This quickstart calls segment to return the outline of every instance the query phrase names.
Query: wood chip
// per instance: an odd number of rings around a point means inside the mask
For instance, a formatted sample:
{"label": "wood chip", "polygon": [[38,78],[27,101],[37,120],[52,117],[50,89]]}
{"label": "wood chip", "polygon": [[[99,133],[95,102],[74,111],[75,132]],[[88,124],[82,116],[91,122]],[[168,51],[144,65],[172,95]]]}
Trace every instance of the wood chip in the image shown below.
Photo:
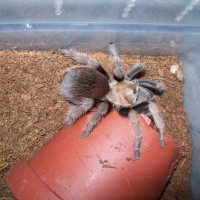
{"label": "wood chip", "polygon": [[31,95],[27,94],[23,94],[25,93],[21,94],[21,99],[25,101],[29,101],[31,99]]}
{"label": "wood chip", "polygon": [[158,73],[162,78],[164,74],[164,70],[161,68],[158,69]]}

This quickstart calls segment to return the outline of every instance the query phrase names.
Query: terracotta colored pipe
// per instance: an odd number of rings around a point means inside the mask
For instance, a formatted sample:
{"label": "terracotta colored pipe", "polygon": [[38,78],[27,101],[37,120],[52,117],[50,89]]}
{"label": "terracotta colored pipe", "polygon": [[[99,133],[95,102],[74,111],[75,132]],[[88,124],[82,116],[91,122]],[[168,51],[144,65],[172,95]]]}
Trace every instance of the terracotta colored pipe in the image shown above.
{"label": "terracotta colored pipe", "polygon": [[141,128],[143,133],[142,142],[140,149],[141,155],[139,160],[135,161],[133,153],[133,132],[131,122],[126,118],[120,116],[114,110],[104,118],[94,129],[87,139],[81,140],[81,134],[91,114],[86,115],[75,123],[72,127],[65,126],[55,134],[53,138],[38,151],[34,155],[29,161],[22,161],[7,173],[6,177],[6,181],[14,195],[20,200],[52,200],[62,199],[67,200],[128,200],[132,199],[137,200],[150,200],[159,199],[174,168],[178,157],[178,151],[169,134],[165,133],[166,148],[162,149],[158,140],[156,131],[149,126],[145,121],[143,117],[140,117]]}

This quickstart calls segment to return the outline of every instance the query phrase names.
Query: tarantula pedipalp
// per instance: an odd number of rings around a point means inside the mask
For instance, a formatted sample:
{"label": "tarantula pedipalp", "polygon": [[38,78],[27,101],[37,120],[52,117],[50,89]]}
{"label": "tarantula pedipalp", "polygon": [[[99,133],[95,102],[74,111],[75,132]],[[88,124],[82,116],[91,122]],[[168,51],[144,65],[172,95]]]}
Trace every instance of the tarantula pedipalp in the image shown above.
{"label": "tarantula pedipalp", "polygon": [[104,69],[95,59],[91,58],[85,54],[77,52],[72,49],[60,49],[59,51],[64,55],[84,65],[79,65],[71,67],[68,69],[63,78],[60,87],[61,95],[65,97],[70,102],[75,106],[69,110],[66,116],[67,125],[72,125],[79,118],[92,108],[95,103],[99,103],[97,110],[90,119],[81,137],[83,139],[87,137],[96,125],[108,111],[110,105],[120,112],[126,109],[127,114],[133,125],[135,139],[134,146],[134,155],[137,160],[140,156],[139,147],[141,143],[141,132],[138,117],[138,113],[142,113],[151,115],[158,130],[158,136],[161,147],[165,146],[163,134],[164,134],[164,123],[162,118],[159,113],[159,109],[155,103],[155,98],[154,93],[162,94],[163,89],[162,85],[153,81],[140,79],[135,79],[139,73],[144,71],[144,64],[139,64],[135,65],[126,73],[124,72],[120,58],[114,44],[109,44],[109,50],[114,64],[113,77],[109,77],[107,73]]}

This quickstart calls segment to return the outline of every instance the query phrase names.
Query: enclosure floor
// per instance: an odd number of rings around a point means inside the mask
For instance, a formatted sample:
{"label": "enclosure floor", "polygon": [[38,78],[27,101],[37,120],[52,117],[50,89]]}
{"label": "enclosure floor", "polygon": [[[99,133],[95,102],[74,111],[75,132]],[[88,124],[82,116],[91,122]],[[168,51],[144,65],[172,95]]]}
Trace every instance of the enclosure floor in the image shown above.
{"label": "enclosure floor", "polygon": [[[76,63],[55,52],[13,51],[0,51],[0,138],[0,197],[12,199],[13,198],[8,188],[4,182],[3,177],[8,170],[20,160],[24,158],[30,158],[34,152],[52,137],[55,132],[64,125],[64,115],[66,112],[68,104],[59,94],[59,82],[65,71],[69,67]],[[190,139],[187,134],[188,128],[188,124],[183,107],[183,97],[182,84],[169,70],[170,66],[174,64],[182,65],[180,61],[175,57],[163,57],[120,55],[126,70],[134,63],[145,63],[146,69],[145,78],[165,84],[165,91],[163,95],[157,97],[157,101],[164,119],[166,126],[166,131],[170,133],[180,150],[181,155],[176,169],[163,195],[162,200],[176,200],[178,199],[185,200],[189,199],[189,174],[191,151]],[[112,63],[109,56],[104,53],[99,52],[87,54],[97,59],[102,66],[112,75]]]}

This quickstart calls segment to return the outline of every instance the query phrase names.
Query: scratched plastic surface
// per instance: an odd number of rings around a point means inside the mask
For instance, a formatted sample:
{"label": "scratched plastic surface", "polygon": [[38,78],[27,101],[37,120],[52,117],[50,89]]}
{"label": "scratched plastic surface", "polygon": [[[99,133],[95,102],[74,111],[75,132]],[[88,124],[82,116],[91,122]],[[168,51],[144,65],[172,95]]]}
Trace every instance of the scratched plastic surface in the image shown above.
{"label": "scratched plastic surface", "polygon": [[112,41],[118,44],[120,51],[127,53],[147,54],[158,55],[172,55],[181,53],[195,46],[199,43],[200,8],[199,4],[199,0],[171,0],[167,1],[157,0],[82,0],[75,1],[71,0],[28,0],[2,0],[0,8],[0,49],[14,49],[55,50],[61,47],[67,47],[71,46],[81,50],[102,50],[106,51],[108,43]]}
{"label": "scratched plastic surface", "polygon": [[157,136],[157,132],[153,129],[140,117],[141,128],[143,133],[142,142],[140,149],[141,155],[139,160],[135,160],[133,154],[133,144],[132,125],[129,119],[121,117],[115,110],[106,116],[98,125],[87,139],[83,140],[79,139],[86,124],[91,116],[91,113],[78,120],[73,126],[69,127],[66,126],[62,129],[46,144],[27,162],[23,161],[10,171],[7,177],[7,181],[15,196],[20,200],[33,199],[37,200],[46,199],[87,200],[85,199],[94,200],[128,200],[132,199],[145,200],[154,200],[159,199],[174,168],[175,168],[178,157],[178,150],[169,134],[165,134],[166,147],[161,149]]}
{"label": "scratched plastic surface", "polygon": [[107,51],[107,46],[109,42],[115,42],[119,48],[121,53],[127,53],[151,55],[175,55],[182,59],[184,68],[185,80],[184,88],[185,100],[185,105],[190,124],[190,132],[193,142],[193,149],[191,175],[191,195],[193,200],[199,199],[200,191],[198,187],[200,184],[200,149],[200,135],[199,114],[200,107],[197,100],[200,99],[199,77],[200,49],[200,0],[170,0],[166,1],[160,0],[84,0],[51,0],[53,1],[45,0],[2,0],[0,8],[0,50],[10,49],[21,50],[19,49],[38,50],[56,50],[61,47],[73,47],[79,50]]}

